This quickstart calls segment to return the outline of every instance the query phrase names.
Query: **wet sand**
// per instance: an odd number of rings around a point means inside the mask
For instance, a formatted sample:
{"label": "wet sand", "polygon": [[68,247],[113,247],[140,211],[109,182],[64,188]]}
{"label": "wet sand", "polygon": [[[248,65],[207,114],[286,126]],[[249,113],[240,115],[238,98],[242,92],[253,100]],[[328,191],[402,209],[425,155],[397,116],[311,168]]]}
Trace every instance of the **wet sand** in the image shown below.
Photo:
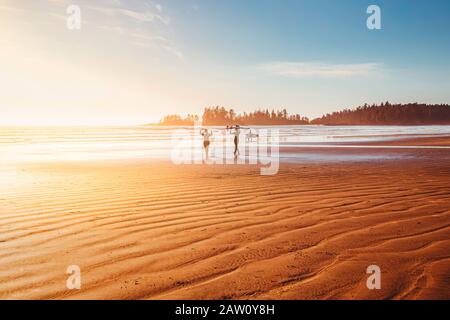
{"label": "wet sand", "polygon": [[[145,161],[48,163],[11,166],[0,170],[0,299],[450,299],[450,150],[354,150],[355,153],[396,154],[400,157],[370,161],[282,164],[278,175],[261,177],[259,166],[185,165],[177,166],[167,162]],[[81,267],[82,285],[80,290],[68,290],[66,286],[66,270],[71,264]],[[378,264],[382,273],[382,290],[368,290],[366,268]],[[322,150],[323,154],[345,152],[349,150]],[[431,145],[450,145],[430,140]]]}

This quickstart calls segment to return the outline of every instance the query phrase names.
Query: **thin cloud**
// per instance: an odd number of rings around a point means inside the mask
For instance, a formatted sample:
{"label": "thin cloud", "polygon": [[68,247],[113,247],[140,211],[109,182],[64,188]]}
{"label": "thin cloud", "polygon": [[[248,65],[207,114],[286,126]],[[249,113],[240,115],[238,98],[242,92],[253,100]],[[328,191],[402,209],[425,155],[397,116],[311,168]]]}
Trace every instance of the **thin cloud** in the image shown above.
{"label": "thin cloud", "polygon": [[121,16],[133,19],[137,21],[144,22],[148,22],[159,21],[165,25],[170,25],[170,18],[161,15],[153,12],[149,11],[140,12],[128,9],[120,8],[105,7],[91,6],[86,7],[105,15],[117,17],[117,16]]}
{"label": "thin cloud", "polygon": [[[95,5],[89,4],[86,0],[82,0],[80,6],[84,13],[84,17],[91,17],[93,22],[91,26],[103,31],[112,33],[118,36],[126,38],[130,44],[144,48],[158,48],[174,56],[183,62],[185,58],[183,54],[175,44],[161,34],[161,29],[153,30],[152,26],[156,23],[161,23],[165,28],[169,28],[171,20],[167,14],[163,14],[164,8],[160,3],[156,3],[152,1],[138,1],[139,5],[132,8],[130,4],[119,0],[98,0]],[[46,0],[52,4],[60,7],[65,4],[70,0]],[[50,16],[56,19],[67,19],[65,15],[51,12]],[[83,18],[84,23],[86,18]]]}
{"label": "thin cloud", "polygon": [[327,78],[343,78],[364,77],[379,73],[382,69],[382,64],[378,63],[348,64],[330,64],[314,62],[272,62],[260,65],[259,64],[258,69],[266,72],[272,75],[293,78],[304,78],[308,77]]}
{"label": "thin cloud", "polygon": [[176,47],[167,39],[161,36],[149,36],[144,34],[136,33],[130,33],[129,35],[135,39],[135,40],[131,42],[135,45],[142,47],[147,47],[145,48],[151,47],[155,45],[160,48],[176,56],[180,60],[184,62],[185,58],[182,52]]}
{"label": "thin cloud", "polygon": [[[130,43],[137,46],[146,48],[157,47],[176,56],[178,59],[184,61],[184,56],[180,50],[167,39],[160,35],[150,35],[146,32],[142,34],[131,29],[137,30],[141,29],[138,23],[160,22],[167,27],[170,23],[170,17],[159,14],[163,9],[161,5],[157,5],[152,9],[156,9],[159,13],[147,9],[143,11],[135,11],[127,8],[96,6],[89,6],[86,8],[109,17],[124,17],[130,19],[132,23],[131,26],[120,21],[115,20],[119,25],[114,26],[110,25],[102,25],[101,28],[105,30],[114,32],[129,39]],[[144,3],[147,8],[150,8],[149,3]]]}
{"label": "thin cloud", "polygon": [[[145,2],[142,4],[147,8],[144,10],[135,10],[128,8],[119,0],[102,0],[95,4],[97,5],[86,4],[83,3],[79,6],[83,9],[88,9],[107,16],[112,17],[123,17],[128,18],[135,21],[142,22],[150,22],[159,21],[165,25],[169,25],[171,21],[169,16],[162,15],[163,8],[161,4],[156,4],[151,6]],[[48,0],[49,3],[53,5],[60,6],[68,5],[71,3],[67,0]]]}

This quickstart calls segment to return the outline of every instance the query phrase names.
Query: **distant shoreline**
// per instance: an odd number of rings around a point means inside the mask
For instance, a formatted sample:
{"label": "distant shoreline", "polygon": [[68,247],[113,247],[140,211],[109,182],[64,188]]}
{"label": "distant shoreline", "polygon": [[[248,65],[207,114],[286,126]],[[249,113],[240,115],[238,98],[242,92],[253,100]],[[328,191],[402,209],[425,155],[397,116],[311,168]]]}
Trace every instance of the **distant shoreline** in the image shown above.
{"label": "distant shoreline", "polygon": [[[353,127],[360,126],[358,127],[380,126],[405,126],[403,127],[410,126],[450,126],[450,122],[448,123],[437,123],[433,124],[427,123],[419,124],[415,123],[409,124],[316,124],[312,123],[308,124],[252,124],[243,124],[243,126],[271,127],[276,126],[323,126],[330,127],[334,126],[345,127]],[[153,123],[155,124],[149,123],[151,124],[144,124],[141,126],[160,127],[193,127],[195,124],[173,124]],[[225,127],[228,125],[213,125],[207,124],[203,126],[218,127]]]}
{"label": "distant shoreline", "polygon": [[192,126],[201,120],[205,126],[226,126],[232,125],[255,126],[317,125],[340,126],[419,126],[450,125],[450,105],[446,104],[421,104],[417,103],[399,104],[392,104],[387,102],[377,105],[370,105],[366,104],[352,109],[344,109],[340,111],[326,114],[321,117],[310,120],[309,118],[298,114],[289,114],[286,109],[278,110],[261,109],[248,113],[237,114],[233,109],[227,109],[223,107],[213,107],[205,108],[202,117],[190,114],[183,118],[179,115],[169,115],[165,117],[156,125],[165,126]]}

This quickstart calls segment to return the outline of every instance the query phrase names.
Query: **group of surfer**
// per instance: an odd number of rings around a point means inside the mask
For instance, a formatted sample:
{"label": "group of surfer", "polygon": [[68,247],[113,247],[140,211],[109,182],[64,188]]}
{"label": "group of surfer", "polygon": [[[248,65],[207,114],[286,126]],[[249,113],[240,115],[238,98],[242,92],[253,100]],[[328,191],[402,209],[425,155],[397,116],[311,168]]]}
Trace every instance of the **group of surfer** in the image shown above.
{"label": "group of surfer", "polygon": [[[241,130],[250,130],[250,131],[247,135],[247,140],[260,137],[256,134],[253,134],[251,129],[249,128],[242,127],[239,125],[235,125],[233,126],[226,126],[226,132],[231,133],[234,137],[233,141],[234,143],[234,157],[236,158],[240,155],[239,148],[239,141],[241,133]],[[205,128],[200,130],[200,133],[203,137],[203,143],[206,159],[209,159],[209,147],[211,142],[211,138],[213,135],[213,131]]]}

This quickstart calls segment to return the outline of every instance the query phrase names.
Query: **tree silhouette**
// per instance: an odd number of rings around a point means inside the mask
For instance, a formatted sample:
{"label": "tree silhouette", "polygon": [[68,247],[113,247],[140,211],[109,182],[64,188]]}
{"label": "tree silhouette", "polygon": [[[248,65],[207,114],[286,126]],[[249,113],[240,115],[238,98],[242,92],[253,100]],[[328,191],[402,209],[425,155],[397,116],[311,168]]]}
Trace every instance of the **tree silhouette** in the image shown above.
{"label": "tree silhouette", "polygon": [[[286,109],[276,110],[261,109],[248,113],[237,114],[233,109],[228,109],[218,106],[205,108],[202,117],[203,125],[221,126],[230,125],[304,125],[309,124],[332,125],[415,125],[450,124],[450,106],[447,104],[437,104],[431,105],[415,103],[403,104],[392,104],[387,101],[378,105],[373,104],[369,106],[367,103],[354,109],[350,109],[346,108],[341,111],[328,114],[311,121],[306,117],[296,114],[289,115]],[[160,125],[193,125],[195,121],[199,121],[198,115],[189,115],[184,118],[178,115],[170,115],[161,120]]]}
{"label": "tree silhouette", "polygon": [[379,105],[374,105],[370,106],[366,104],[360,106],[353,110],[347,109],[322,116],[322,117],[311,121],[312,124],[333,125],[415,125],[450,124],[450,106],[447,104],[441,104],[431,105],[414,103],[404,104],[392,104],[386,102]]}

